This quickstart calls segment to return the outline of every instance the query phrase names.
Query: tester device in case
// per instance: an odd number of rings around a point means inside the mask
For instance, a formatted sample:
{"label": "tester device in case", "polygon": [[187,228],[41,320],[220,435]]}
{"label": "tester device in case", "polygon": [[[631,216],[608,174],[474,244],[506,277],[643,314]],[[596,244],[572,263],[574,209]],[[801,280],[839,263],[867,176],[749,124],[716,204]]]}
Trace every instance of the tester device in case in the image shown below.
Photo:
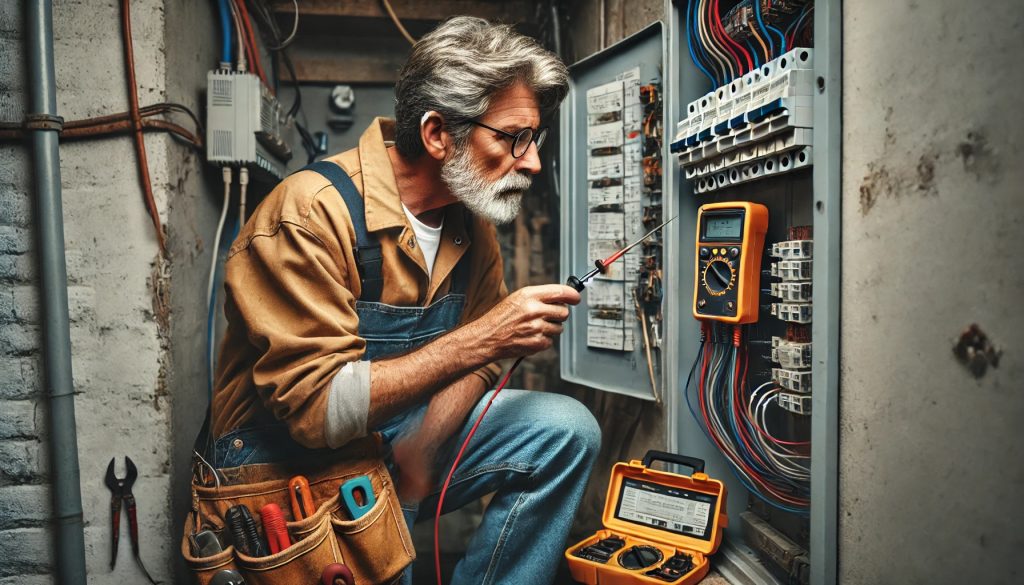
{"label": "tester device in case", "polygon": [[[704,577],[710,568],[708,556],[718,550],[726,524],[726,489],[723,483],[706,475],[703,460],[659,451],[649,451],[642,461],[635,460],[613,466],[602,520],[604,528],[566,550],[565,554],[573,580],[590,585],[638,585],[657,584],[692,585]],[[692,476],[650,469],[655,459],[690,467],[695,471]]]}
{"label": "tester device in case", "polygon": [[715,320],[732,324],[752,323],[758,320],[760,267],[768,221],[768,210],[764,205],[748,202],[724,202],[702,205],[698,212],[695,285],[693,312],[694,317],[701,320]]}

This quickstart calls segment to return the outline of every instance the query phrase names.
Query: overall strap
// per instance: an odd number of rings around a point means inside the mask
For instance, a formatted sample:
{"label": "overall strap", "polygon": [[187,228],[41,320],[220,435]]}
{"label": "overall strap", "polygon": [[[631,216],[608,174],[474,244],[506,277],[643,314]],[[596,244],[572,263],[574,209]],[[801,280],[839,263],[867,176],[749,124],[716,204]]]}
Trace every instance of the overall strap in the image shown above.
{"label": "overall strap", "polygon": [[369,233],[366,226],[364,200],[347,174],[339,165],[325,161],[318,161],[307,166],[302,170],[309,170],[319,173],[330,181],[340,194],[349,211],[356,237],[356,247],[354,251],[361,283],[362,292],[359,301],[380,302],[383,286],[382,257],[380,242]]}

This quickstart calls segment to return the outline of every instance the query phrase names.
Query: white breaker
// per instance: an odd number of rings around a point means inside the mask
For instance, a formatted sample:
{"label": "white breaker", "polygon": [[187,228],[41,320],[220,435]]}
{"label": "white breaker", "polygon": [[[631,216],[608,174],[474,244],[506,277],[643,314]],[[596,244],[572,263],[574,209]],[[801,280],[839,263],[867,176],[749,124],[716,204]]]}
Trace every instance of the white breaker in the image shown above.
{"label": "white breaker", "polygon": [[808,48],[795,48],[776,59],[689,104],[687,119],[678,123],[676,136],[670,151],[679,155],[679,164],[684,168],[686,178],[695,181],[695,192],[701,193],[779,173],[784,173],[810,165],[812,158],[813,99],[814,89],[813,50]]}
{"label": "white breaker", "polygon": [[811,372],[807,371],[793,370],[785,368],[772,368],[772,379],[781,387],[788,390],[808,395],[811,391]]}
{"label": "white breaker", "polygon": [[779,392],[776,397],[778,405],[784,409],[796,414],[807,415],[811,414],[811,409],[812,397],[808,395],[795,394],[786,392]]}
{"label": "white breaker", "polygon": [[772,340],[771,358],[772,362],[778,363],[782,368],[791,369],[809,368],[812,366],[811,359],[811,349],[812,345],[810,342],[802,343],[787,340],[773,335]]}

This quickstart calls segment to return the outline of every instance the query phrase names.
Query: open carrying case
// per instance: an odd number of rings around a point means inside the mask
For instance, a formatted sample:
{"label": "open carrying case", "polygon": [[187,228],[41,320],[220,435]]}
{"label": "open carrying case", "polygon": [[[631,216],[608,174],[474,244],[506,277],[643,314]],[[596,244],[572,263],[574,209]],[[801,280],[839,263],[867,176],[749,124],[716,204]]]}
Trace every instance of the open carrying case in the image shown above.
{"label": "open carrying case", "polygon": [[[649,451],[642,461],[634,460],[613,465],[602,519],[603,529],[566,550],[565,554],[573,579],[588,585],[640,585],[655,584],[692,585],[704,577],[710,569],[709,556],[717,550],[728,522],[726,511],[726,489],[723,483],[706,475],[704,460],[658,451]],[[687,466],[695,470],[691,476],[650,469],[655,460]]]}

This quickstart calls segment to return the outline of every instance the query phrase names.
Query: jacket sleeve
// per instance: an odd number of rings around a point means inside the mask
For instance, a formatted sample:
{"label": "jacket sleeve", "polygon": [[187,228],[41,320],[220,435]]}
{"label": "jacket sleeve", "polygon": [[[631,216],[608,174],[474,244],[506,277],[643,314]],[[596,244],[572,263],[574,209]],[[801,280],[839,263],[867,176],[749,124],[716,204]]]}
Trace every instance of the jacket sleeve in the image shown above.
{"label": "jacket sleeve", "polygon": [[[362,410],[363,433],[369,401],[369,375],[359,376],[359,367],[368,368],[368,362],[359,362],[365,351],[365,341],[359,337],[356,298],[350,288],[345,259],[351,251],[340,249],[338,242],[298,222],[282,221],[272,230],[256,234],[228,260],[224,284],[250,340],[260,354],[253,367],[253,382],[263,406],[287,426],[292,437],[307,448],[328,447],[326,424],[332,384],[346,370],[346,405],[351,410]],[[358,413],[348,417],[358,419]]]}
{"label": "jacket sleeve", "polygon": [[[462,319],[464,323],[478,319],[509,294],[504,279],[503,263],[496,235],[496,228],[488,222],[476,219],[473,232],[484,237],[474,237],[473,246],[479,246],[479,253],[473,258],[472,284],[469,288],[466,308]],[[482,379],[486,387],[493,388],[502,371],[502,366],[495,361],[473,372]]]}

